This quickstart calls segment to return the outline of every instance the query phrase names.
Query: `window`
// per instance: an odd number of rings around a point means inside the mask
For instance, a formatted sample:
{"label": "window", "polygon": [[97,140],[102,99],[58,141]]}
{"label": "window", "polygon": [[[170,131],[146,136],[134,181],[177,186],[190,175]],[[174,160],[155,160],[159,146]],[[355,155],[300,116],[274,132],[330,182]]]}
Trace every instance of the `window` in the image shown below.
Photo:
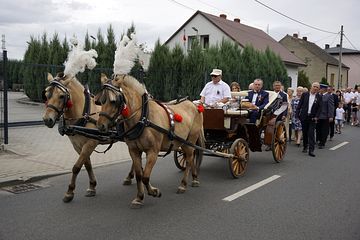
{"label": "window", "polygon": [[334,82],[335,74],[333,73],[331,73],[330,81],[330,85],[333,86],[334,86]]}
{"label": "window", "polygon": [[[201,35],[199,41],[200,39],[200,45],[202,49],[208,49],[209,47],[209,35]],[[188,36],[188,50],[189,52],[192,48],[192,46],[193,42],[200,36]]]}
{"label": "window", "polygon": [[200,39],[200,43],[203,49],[205,49],[209,48],[209,35],[202,35]]}

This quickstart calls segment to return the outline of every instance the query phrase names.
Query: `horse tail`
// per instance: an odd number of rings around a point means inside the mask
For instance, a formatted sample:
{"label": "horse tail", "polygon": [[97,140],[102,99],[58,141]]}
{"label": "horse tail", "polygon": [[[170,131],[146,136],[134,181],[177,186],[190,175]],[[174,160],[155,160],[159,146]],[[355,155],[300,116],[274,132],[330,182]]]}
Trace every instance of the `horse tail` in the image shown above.
{"label": "horse tail", "polygon": [[202,125],[200,132],[199,139],[198,137],[198,142],[199,146],[204,147],[205,147],[205,143],[206,139],[205,141],[204,129]]}

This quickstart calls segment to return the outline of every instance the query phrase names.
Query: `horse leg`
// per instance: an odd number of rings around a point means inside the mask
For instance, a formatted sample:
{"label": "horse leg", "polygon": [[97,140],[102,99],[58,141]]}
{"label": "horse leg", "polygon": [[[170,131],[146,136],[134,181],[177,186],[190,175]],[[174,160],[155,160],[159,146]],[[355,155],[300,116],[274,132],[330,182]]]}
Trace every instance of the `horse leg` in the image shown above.
{"label": "horse leg", "polygon": [[143,169],[142,171],[141,156],[142,152],[138,151],[137,149],[135,150],[128,149],[133,162],[132,167],[135,171],[136,180],[137,184],[137,195],[134,200],[132,200],[131,204],[131,208],[140,208],[143,206],[144,202],[144,187],[142,183]]}
{"label": "horse leg", "polygon": [[68,189],[63,199],[63,202],[67,203],[73,200],[74,196],[75,185],[77,176],[80,171],[83,164],[82,163],[79,158],[77,162],[74,165],[72,169],[72,175],[70,183],[68,186]]}
{"label": "horse leg", "polygon": [[89,157],[85,162],[84,164],[88,174],[89,178],[89,187],[86,192],[86,197],[92,197],[96,195],[96,187],[97,183],[93,170],[92,165]]}
{"label": "horse leg", "polygon": [[87,159],[90,159],[90,155],[95,148],[97,144],[96,142],[92,141],[88,141],[81,147],[83,148],[77,147],[75,147],[75,150],[79,153],[79,157],[72,169],[72,175],[70,183],[63,199],[63,202],[67,203],[73,200],[74,196],[74,192],[76,184],[76,179],[84,163],[85,163]]}
{"label": "horse leg", "polygon": [[154,187],[150,184],[150,177],[152,169],[156,162],[158,156],[158,152],[152,151],[148,151],[146,154],[147,161],[146,162],[144,173],[142,180],[142,181],[146,188],[148,192],[148,195],[155,197],[161,197],[161,193],[159,189]]}
{"label": "horse leg", "polygon": [[132,164],[130,171],[127,177],[124,179],[123,184],[124,185],[130,185],[132,184],[132,180],[134,177],[134,170],[135,172],[134,168],[134,164]]}
{"label": "horse leg", "polygon": [[192,161],[194,154],[193,154],[194,152],[192,148],[184,147],[183,146],[183,150],[185,154],[186,158],[186,169],[185,169],[183,178],[182,178],[180,186],[178,188],[177,192],[178,194],[183,193],[186,191],[188,175],[189,175],[190,169],[193,169],[193,161]]}

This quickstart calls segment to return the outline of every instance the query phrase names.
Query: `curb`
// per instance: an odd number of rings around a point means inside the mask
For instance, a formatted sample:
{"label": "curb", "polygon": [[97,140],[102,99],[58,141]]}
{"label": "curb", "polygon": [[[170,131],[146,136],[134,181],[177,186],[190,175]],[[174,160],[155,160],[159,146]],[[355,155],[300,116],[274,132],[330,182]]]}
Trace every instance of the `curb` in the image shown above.
{"label": "curb", "polygon": [[26,98],[23,98],[16,100],[17,103],[30,105],[37,106],[43,106],[44,104],[45,103],[41,103],[30,101],[30,99]]}

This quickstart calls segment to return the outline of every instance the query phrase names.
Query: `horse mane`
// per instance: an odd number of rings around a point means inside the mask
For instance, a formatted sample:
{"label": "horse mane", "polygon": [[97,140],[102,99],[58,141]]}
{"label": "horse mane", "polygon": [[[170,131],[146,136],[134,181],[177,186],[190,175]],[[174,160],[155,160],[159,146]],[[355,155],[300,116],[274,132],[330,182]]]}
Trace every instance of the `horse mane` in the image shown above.
{"label": "horse mane", "polygon": [[123,84],[128,87],[133,89],[139,93],[140,95],[144,95],[142,94],[147,93],[146,87],[142,84],[135,78],[129,75],[125,75],[123,78]]}

